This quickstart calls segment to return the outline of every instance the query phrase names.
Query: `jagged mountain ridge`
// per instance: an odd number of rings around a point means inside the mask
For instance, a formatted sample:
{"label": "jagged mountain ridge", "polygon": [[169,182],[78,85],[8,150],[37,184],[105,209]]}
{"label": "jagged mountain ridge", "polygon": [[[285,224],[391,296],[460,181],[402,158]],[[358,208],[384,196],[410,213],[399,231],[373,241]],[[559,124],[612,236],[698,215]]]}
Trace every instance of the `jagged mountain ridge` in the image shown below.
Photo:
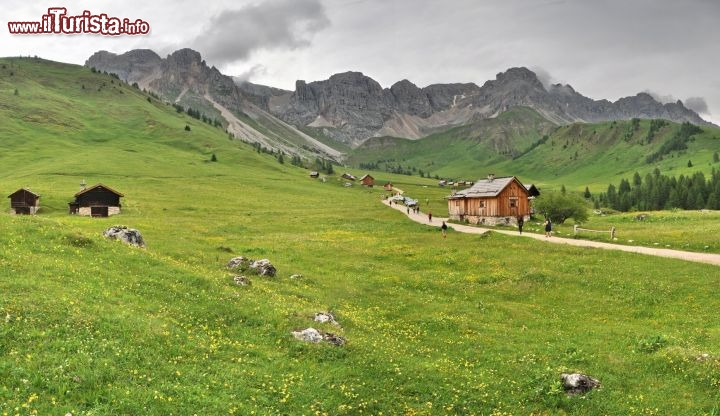
{"label": "jagged mountain ridge", "polygon": [[266,87],[258,89],[262,93],[250,94],[246,93],[237,86],[232,78],[221,73],[214,67],[208,67],[198,52],[186,48],[174,52],[163,59],[151,50],[135,50],[119,55],[105,51],[96,52],[86,61],[85,66],[117,74],[119,78],[129,83],[137,83],[139,87],[152,91],[169,102],[178,103],[208,115],[223,118],[227,123],[227,128],[235,137],[245,141],[258,143],[265,147],[291,154],[299,154],[306,157],[320,157],[340,160],[344,154],[321,142],[266,112],[262,107],[267,107],[265,96],[272,90]]}
{"label": "jagged mountain ridge", "polygon": [[[375,80],[359,72],[346,72],[333,75],[327,80],[308,82],[297,80],[294,92],[245,82],[223,75],[214,67],[208,68],[198,52],[182,48],[163,59],[152,51],[137,50],[118,55],[98,51],[86,61],[87,66],[114,73],[128,82],[135,82],[171,101],[203,102],[210,108],[220,107],[235,115],[265,120],[270,124],[284,123],[298,133],[307,136],[306,132],[313,131],[355,148],[370,137],[390,136],[415,139],[480,119],[495,117],[508,109],[521,106],[531,108],[553,123],[561,125],[577,122],[597,122],[637,118],[648,119],[661,118],[676,122],[688,122],[698,125],[711,125],[680,102],[664,104],[643,93],[611,102],[607,100],[593,100],[577,92],[569,85],[557,84],[545,87],[535,73],[524,67],[511,68],[479,87],[473,83],[436,84],[421,88],[406,79],[384,88]],[[236,134],[250,141],[258,141],[276,149],[272,138],[267,138],[250,124],[244,123],[243,128],[238,128]],[[317,151],[338,156],[338,152],[322,146],[310,136],[302,138]]]}

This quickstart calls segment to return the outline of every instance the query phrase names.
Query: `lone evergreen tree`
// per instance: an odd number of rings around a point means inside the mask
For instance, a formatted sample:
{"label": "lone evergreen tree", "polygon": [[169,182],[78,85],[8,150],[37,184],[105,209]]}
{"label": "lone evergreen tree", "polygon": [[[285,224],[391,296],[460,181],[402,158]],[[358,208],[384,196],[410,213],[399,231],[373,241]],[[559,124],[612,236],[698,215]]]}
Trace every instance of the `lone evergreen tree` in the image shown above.
{"label": "lone evergreen tree", "polygon": [[211,160],[211,162],[217,162],[217,158],[215,153],[212,153]]}

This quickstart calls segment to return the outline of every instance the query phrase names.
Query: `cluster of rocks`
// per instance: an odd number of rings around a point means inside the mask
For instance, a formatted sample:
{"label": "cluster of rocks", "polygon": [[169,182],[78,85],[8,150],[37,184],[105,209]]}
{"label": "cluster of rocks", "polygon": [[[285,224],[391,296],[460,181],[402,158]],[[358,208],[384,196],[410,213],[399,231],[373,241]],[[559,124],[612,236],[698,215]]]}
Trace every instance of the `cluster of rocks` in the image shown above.
{"label": "cluster of rocks", "polygon": [[143,238],[141,234],[138,230],[119,225],[110,227],[103,232],[103,236],[110,239],[116,239],[128,244],[133,245],[139,247],[145,247],[145,243]]}
{"label": "cluster of rocks", "polygon": [[271,263],[268,259],[254,260],[241,256],[232,258],[226,266],[230,269],[242,271],[251,271],[260,276],[274,277],[277,272],[276,268]]}
{"label": "cluster of rocks", "polygon": [[[321,342],[327,342],[337,346],[342,346],[346,343],[346,339],[332,332],[321,332],[314,328],[310,327],[299,331],[293,331],[292,334],[296,339],[306,342],[318,343]],[[317,312],[314,316],[314,321],[321,323],[329,323],[338,326],[339,325],[332,313],[326,312]]]}
{"label": "cluster of rocks", "polygon": [[[277,270],[268,259],[253,260],[244,256],[238,256],[229,260],[227,264],[228,269],[241,271],[243,272],[250,271],[260,276],[275,277]],[[292,335],[297,339],[306,342],[318,343],[321,342],[327,342],[337,346],[343,346],[347,341],[343,337],[331,332],[321,332],[314,328],[310,327],[305,329],[297,331],[292,331]],[[339,327],[339,323],[335,319],[334,315],[328,312],[316,312],[313,318],[315,322],[324,323],[328,323]],[[243,286],[251,286],[251,281],[246,275],[235,275],[232,280],[238,285]],[[299,279],[303,277],[301,274],[292,274],[289,279]]]}
{"label": "cluster of rocks", "polygon": [[327,342],[337,346],[342,346],[347,342],[344,338],[336,334],[328,332],[323,333],[314,328],[310,327],[299,331],[293,331],[292,334],[295,338],[301,341],[315,343],[323,342]]}

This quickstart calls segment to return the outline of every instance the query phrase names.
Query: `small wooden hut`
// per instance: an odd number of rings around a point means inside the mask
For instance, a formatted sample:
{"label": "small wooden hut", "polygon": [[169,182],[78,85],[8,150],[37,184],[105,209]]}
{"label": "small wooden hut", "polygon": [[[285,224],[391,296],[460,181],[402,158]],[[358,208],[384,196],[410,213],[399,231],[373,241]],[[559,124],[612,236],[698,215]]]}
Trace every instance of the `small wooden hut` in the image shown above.
{"label": "small wooden hut", "polygon": [[368,174],[366,174],[360,178],[361,184],[364,186],[372,187],[374,186],[375,178]]}
{"label": "small wooden hut", "polygon": [[119,214],[121,206],[120,199],[124,195],[103,184],[97,184],[93,186],[82,190],[74,195],[76,201],[69,203],[69,210],[71,214],[75,214],[96,217],[107,217],[113,215]]}
{"label": "small wooden hut", "polygon": [[455,193],[448,198],[449,219],[463,221],[473,224],[495,225],[500,224],[516,224],[518,215],[528,220],[532,208],[529,200],[530,194],[527,188],[514,176],[497,178],[490,174],[486,179],[477,180],[471,187]]}
{"label": "small wooden hut", "polygon": [[38,211],[40,195],[37,194],[25,188],[21,188],[7,197],[10,198],[10,206],[12,211],[16,214],[33,215]]}

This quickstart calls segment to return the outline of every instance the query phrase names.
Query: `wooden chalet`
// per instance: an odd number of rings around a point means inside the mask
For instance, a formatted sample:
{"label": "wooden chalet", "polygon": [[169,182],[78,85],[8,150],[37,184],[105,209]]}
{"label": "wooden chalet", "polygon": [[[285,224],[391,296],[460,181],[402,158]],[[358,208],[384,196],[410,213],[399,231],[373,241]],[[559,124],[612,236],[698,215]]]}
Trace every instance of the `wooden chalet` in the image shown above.
{"label": "wooden chalet", "polygon": [[387,191],[392,191],[393,189],[393,184],[391,183],[386,183],[383,187],[384,190]]}
{"label": "wooden chalet", "polygon": [[361,184],[364,186],[373,187],[374,185],[375,180],[371,175],[367,174],[366,174],[360,178]]}
{"label": "wooden chalet", "polygon": [[474,224],[494,225],[501,224],[516,224],[518,215],[527,220],[531,212],[530,194],[527,188],[514,176],[497,178],[490,174],[487,179],[477,180],[474,185],[469,188],[459,191],[448,197],[448,204],[449,216],[450,220],[462,221]]}
{"label": "wooden chalet", "polygon": [[40,195],[39,195],[25,188],[21,188],[7,197],[10,198],[10,206],[13,213],[27,215],[34,214],[38,211]]}
{"label": "wooden chalet", "polygon": [[349,173],[346,172],[341,175],[341,178],[348,180],[355,181],[357,178],[353,175]]}
{"label": "wooden chalet", "polygon": [[309,174],[309,177],[315,179],[319,178],[319,172],[315,171],[311,171]]}
{"label": "wooden chalet", "polygon": [[106,217],[120,213],[121,204],[119,199],[124,195],[103,184],[97,184],[93,186],[82,190],[74,195],[76,201],[69,203],[69,209],[70,213],[80,215],[96,217]]}

